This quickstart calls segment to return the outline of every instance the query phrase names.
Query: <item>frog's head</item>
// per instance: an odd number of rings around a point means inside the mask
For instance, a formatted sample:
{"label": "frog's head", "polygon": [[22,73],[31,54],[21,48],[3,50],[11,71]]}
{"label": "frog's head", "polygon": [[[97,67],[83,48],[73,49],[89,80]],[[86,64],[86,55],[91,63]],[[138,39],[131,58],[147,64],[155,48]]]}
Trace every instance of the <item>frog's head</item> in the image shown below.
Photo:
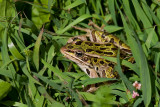
{"label": "frog's head", "polygon": [[74,47],[72,43],[68,43],[70,44],[67,44],[60,49],[62,50],[60,50],[63,55],[67,58],[75,62],[76,63],[81,64],[90,65],[90,62],[91,56],[85,54],[84,50],[82,49],[84,48],[80,48]]}

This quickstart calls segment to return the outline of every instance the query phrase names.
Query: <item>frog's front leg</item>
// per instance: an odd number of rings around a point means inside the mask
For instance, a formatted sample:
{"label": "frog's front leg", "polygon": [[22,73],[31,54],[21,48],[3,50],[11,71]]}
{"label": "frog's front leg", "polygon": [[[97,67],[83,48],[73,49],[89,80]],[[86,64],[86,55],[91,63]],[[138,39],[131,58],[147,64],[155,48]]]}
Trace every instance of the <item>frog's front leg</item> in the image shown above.
{"label": "frog's front leg", "polygon": [[[78,64],[81,69],[91,78],[98,78],[99,77],[97,73],[94,68],[90,67],[92,68],[88,67],[86,67],[82,64]],[[91,84],[93,85],[90,85],[89,90],[88,87],[86,91],[89,92],[93,92],[97,90],[97,87],[96,89],[95,84]]]}
{"label": "frog's front leg", "polygon": [[[90,78],[98,78],[97,72],[93,69],[91,69],[89,70],[90,74]],[[96,88],[95,84],[92,84],[88,90],[86,91],[89,92],[95,92],[97,90],[97,86]]]}

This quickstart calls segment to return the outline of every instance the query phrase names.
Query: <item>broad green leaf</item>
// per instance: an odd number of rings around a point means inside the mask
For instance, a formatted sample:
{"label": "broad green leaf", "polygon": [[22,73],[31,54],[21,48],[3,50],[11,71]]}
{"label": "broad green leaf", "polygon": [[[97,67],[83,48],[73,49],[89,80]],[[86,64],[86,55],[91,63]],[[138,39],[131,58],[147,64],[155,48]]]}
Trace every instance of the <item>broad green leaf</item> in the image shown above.
{"label": "broad green leaf", "polygon": [[4,97],[8,96],[7,95],[11,90],[12,89],[11,84],[2,80],[0,80],[0,99],[1,101]]}
{"label": "broad green leaf", "polygon": [[[49,14],[50,9],[49,8],[47,12],[48,0],[34,0],[34,3],[32,7],[32,21],[35,23],[38,28],[41,28],[43,24],[44,24],[50,21],[49,19],[50,17],[50,12]],[[37,6],[38,5],[40,6]]]}

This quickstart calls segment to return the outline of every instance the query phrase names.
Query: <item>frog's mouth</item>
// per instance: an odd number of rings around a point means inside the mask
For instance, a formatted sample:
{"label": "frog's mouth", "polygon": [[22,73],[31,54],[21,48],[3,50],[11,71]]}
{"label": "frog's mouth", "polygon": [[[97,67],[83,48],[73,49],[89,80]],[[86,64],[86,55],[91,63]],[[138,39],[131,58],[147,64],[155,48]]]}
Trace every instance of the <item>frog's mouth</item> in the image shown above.
{"label": "frog's mouth", "polygon": [[65,48],[67,47],[62,47],[60,50],[63,55],[68,59],[69,59],[78,64],[89,66],[93,66],[91,64],[82,60],[82,59],[75,56],[75,53],[76,49],[75,51],[67,49]]}

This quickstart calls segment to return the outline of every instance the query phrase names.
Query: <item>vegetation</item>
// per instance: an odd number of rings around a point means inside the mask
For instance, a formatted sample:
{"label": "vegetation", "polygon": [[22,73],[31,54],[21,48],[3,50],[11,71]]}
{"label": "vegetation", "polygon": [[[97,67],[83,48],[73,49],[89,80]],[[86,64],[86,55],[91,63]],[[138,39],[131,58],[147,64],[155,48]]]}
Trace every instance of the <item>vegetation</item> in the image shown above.
{"label": "vegetation", "polygon": [[[160,0],[0,0],[0,45],[1,49],[0,54],[0,106],[41,107],[53,106],[57,107],[72,106],[76,106],[80,107],[85,106],[101,107],[118,106],[129,106],[138,107],[146,106],[156,107],[160,106],[160,60],[160,44],[159,40],[160,30]],[[73,62],[63,57],[63,56],[60,52],[60,48],[65,45],[68,39],[76,35],[86,34],[83,32],[72,28],[72,26],[78,26],[86,28],[92,28],[88,24],[89,20],[91,20],[99,26],[105,25],[104,30],[115,35],[130,46],[136,63],[132,64],[127,61],[119,59],[119,55],[115,58],[106,58],[109,60],[113,60],[118,63],[115,67],[120,76],[119,80],[113,84],[102,86],[94,93],[87,93],[83,88],[91,84],[115,80],[116,79],[100,78],[90,78]],[[123,64],[130,68],[130,71],[126,73],[122,73],[121,66]],[[132,85],[137,80],[141,85],[141,89],[139,90]],[[133,97],[133,93],[137,92],[139,95]]]}

